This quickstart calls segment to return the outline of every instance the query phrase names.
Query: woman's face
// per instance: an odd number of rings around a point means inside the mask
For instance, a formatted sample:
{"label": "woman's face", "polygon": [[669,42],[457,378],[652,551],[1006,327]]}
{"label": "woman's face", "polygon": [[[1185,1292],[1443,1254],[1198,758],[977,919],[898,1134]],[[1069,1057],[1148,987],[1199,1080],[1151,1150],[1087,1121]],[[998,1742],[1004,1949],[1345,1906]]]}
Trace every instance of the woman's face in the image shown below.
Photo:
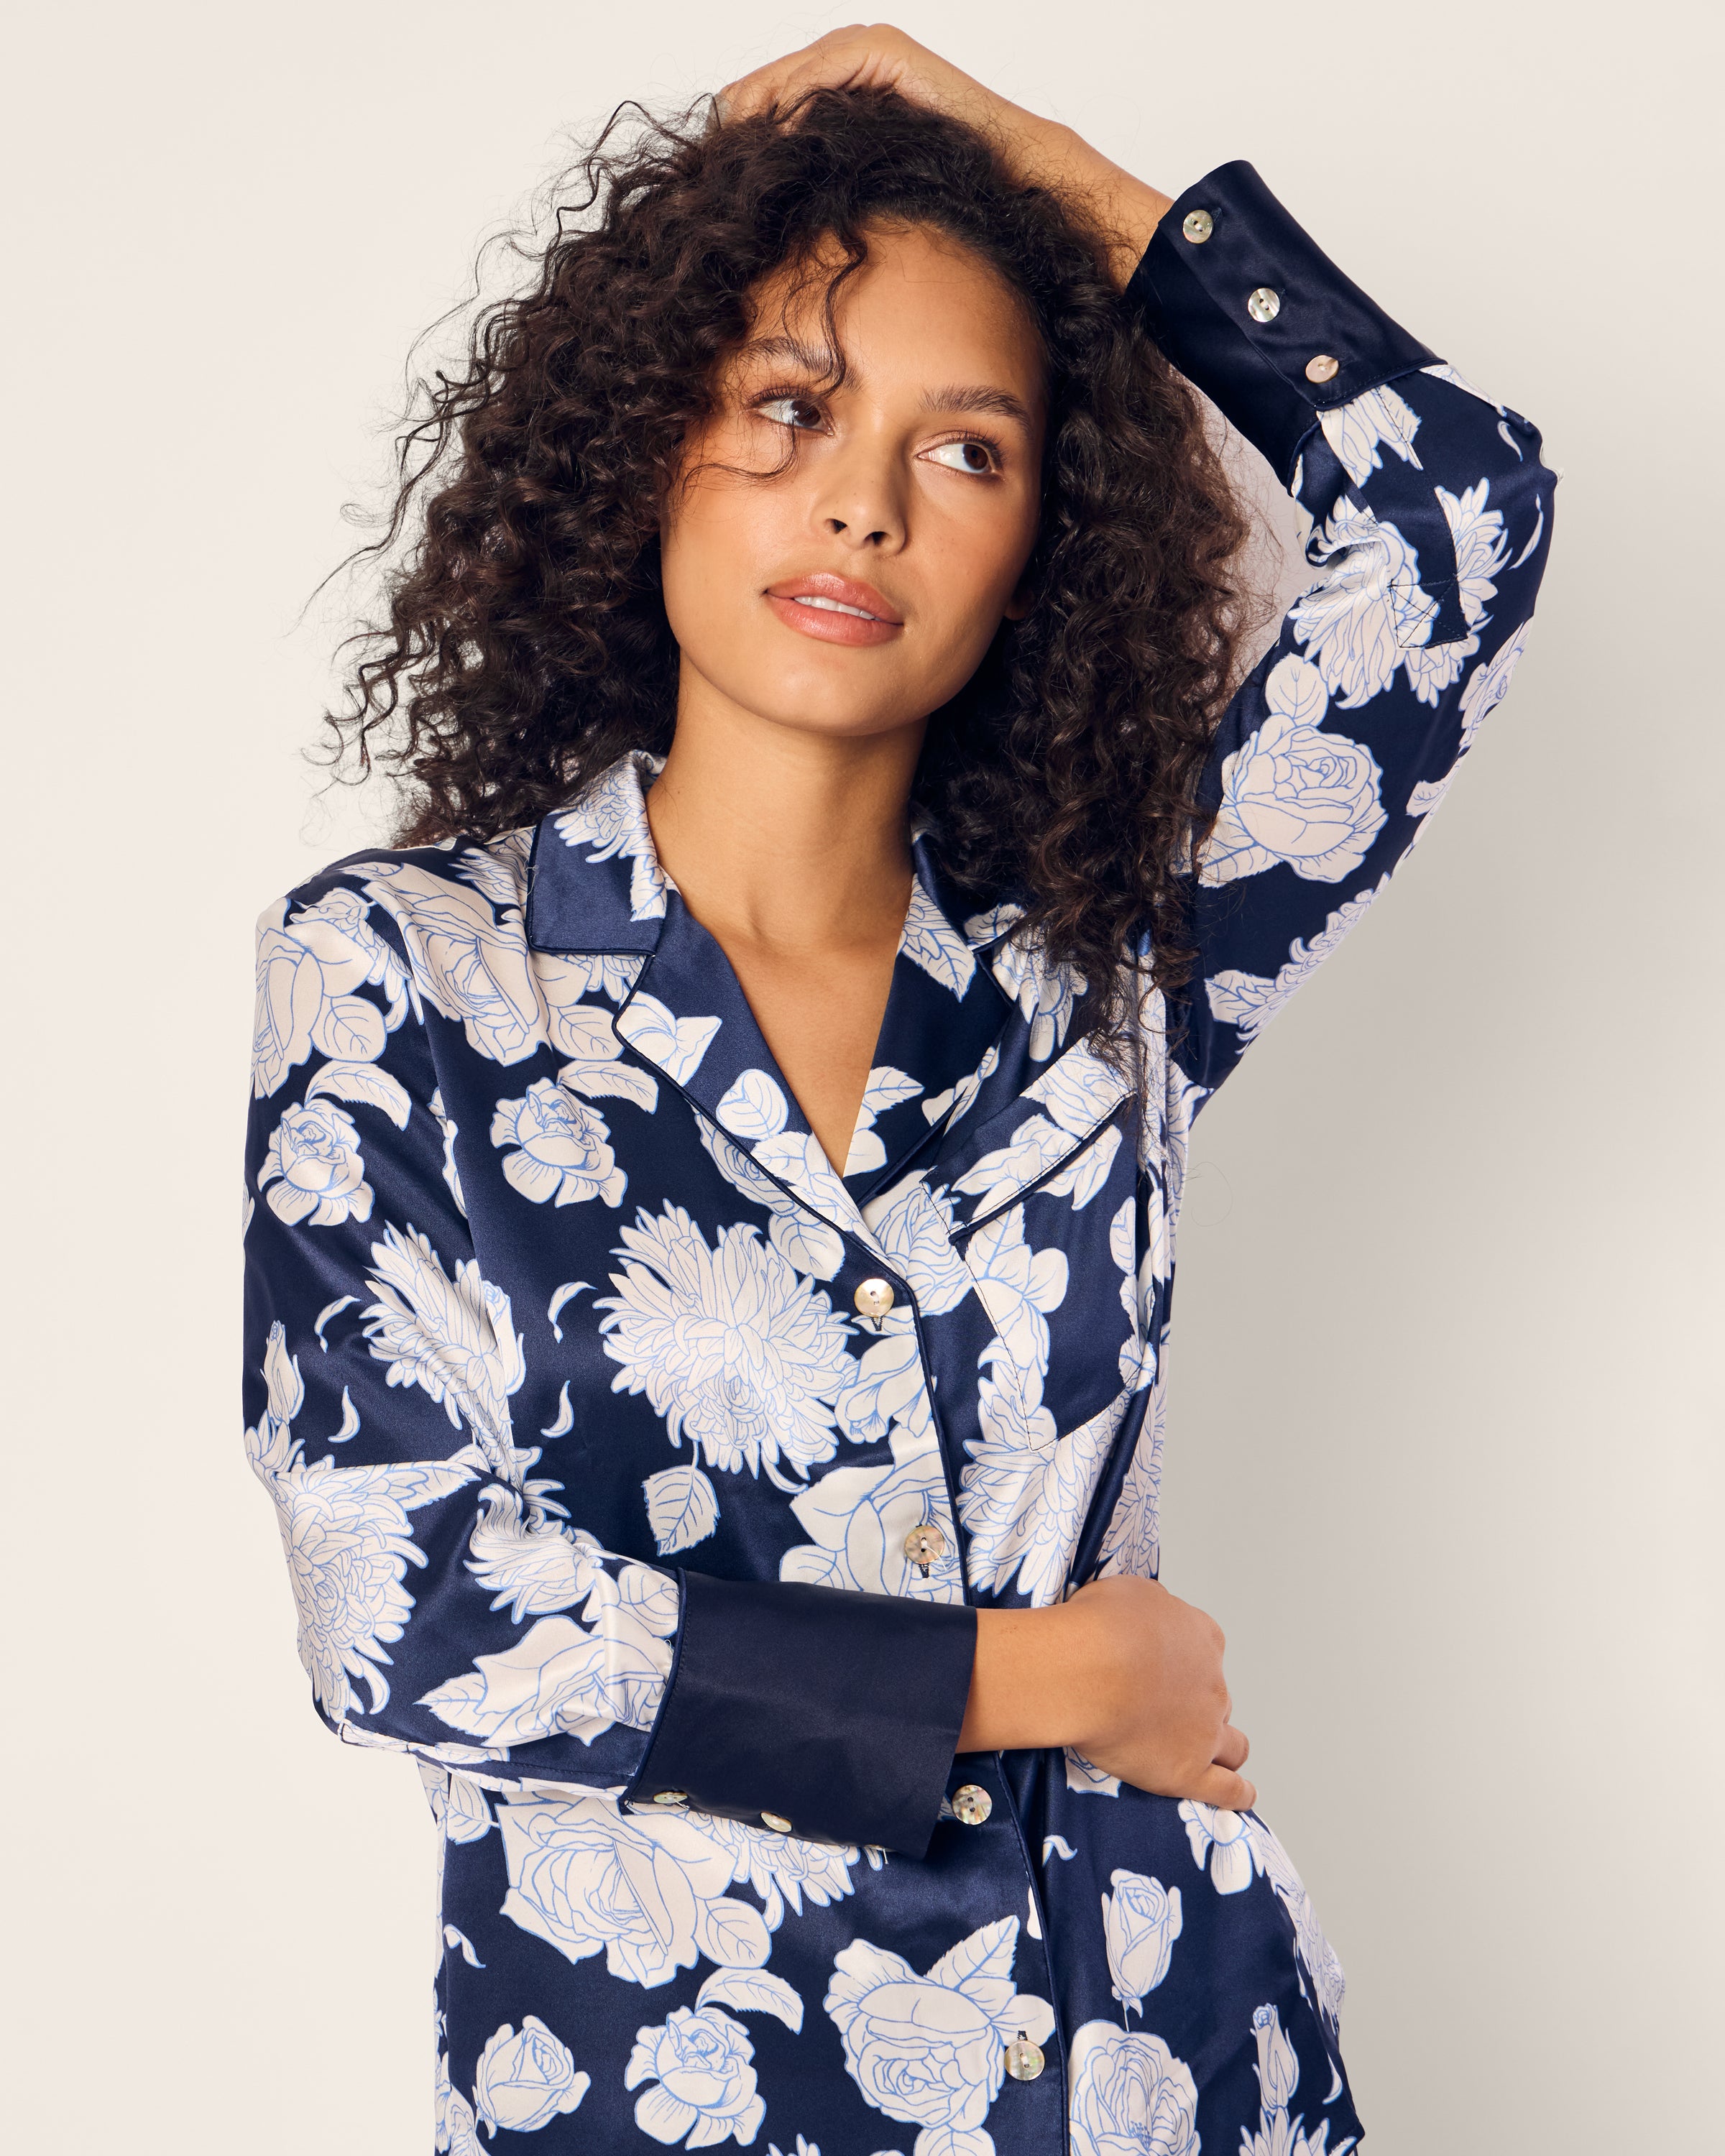
{"label": "woman's face", "polygon": [[798,731],[855,738],[920,724],[973,675],[1004,617],[1024,611],[1019,585],[1037,531],[1045,398],[1040,345],[1023,303],[993,270],[958,244],[922,227],[870,233],[868,263],[841,287],[835,313],[845,377],[835,390],[823,317],[824,279],[778,273],[757,295],[750,339],[721,371],[717,410],[691,441],[663,537],[664,600],[681,656],[680,716],[715,703]]}

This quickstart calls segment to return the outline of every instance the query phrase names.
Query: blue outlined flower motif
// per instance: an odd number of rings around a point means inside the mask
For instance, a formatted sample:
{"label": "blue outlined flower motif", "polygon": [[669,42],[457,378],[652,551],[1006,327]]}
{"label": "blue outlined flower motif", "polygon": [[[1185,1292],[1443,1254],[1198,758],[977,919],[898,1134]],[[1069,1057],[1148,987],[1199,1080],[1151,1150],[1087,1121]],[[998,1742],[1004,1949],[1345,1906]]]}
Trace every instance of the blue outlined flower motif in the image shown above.
{"label": "blue outlined flower motif", "polygon": [[1263,1867],[1263,1855],[1250,1814],[1214,1807],[1195,1800],[1182,1800],[1178,1813],[1185,1825],[1194,1861],[1203,1871],[1208,1856],[1210,1881],[1219,1896],[1245,1892]]}
{"label": "blue outlined flower motif", "polygon": [[524,1353],[506,1293],[483,1278],[477,1260],[459,1260],[452,1279],[424,1235],[390,1225],[372,1250],[373,1270],[367,1282],[378,1296],[362,1313],[372,1356],[388,1365],[385,1381],[392,1386],[418,1386],[444,1408],[450,1423],[459,1429],[465,1423],[490,1469],[508,1483],[519,1478],[508,1399],[525,1381]]}
{"label": "blue outlined flower motif", "polygon": [[1161,2037],[1147,2031],[1127,2032],[1106,2021],[1083,2024],[1073,2040],[1070,2051],[1071,2156],[1200,2156],[1196,2123],[1197,2092],[1191,2073]]}
{"label": "blue outlined flower motif", "polygon": [[1142,2012],[1142,1999],[1164,1980],[1170,1966],[1173,1945],[1181,1934],[1183,1925],[1180,1890],[1166,1888],[1156,1878],[1118,1868],[1111,1874],[1111,1892],[1101,1897],[1106,1948],[1113,1994],[1128,2011]]}
{"label": "blue outlined flower motif", "polygon": [[1144,1419],[1098,1555],[1098,1576],[1129,1575],[1154,1579],[1159,1572],[1159,1499],[1166,1411],[1165,1387],[1158,1383],[1147,1401]]}
{"label": "blue outlined flower motif", "polygon": [[844,2041],[847,2068],[866,2102],[891,2118],[927,2129],[946,2129],[940,2146],[964,2150],[964,2156],[992,2156],[993,2138],[979,2130],[1004,2082],[1005,2046],[1021,2031],[1040,2044],[1053,2033],[1053,2010],[1042,1998],[1015,1993],[1011,1978],[1019,1922],[1014,1916],[988,1923],[962,1941],[920,1976],[901,1956],[859,1938],[839,1953],[824,2003]]}
{"label": "blue outlined flower motif", "polygon": [[988,1222],[968,1241],[963,1253],[973,1287],[1009,1357],[1022,1369],[1046,1378],[1050,1344],[1046,1318],[1065,1298],[1069,1277],[1068,1260],[1058,1245],[1036,1251],[1026,1242],[1024,1206],[1019,1204]]}
{"label": "blue outlined flower motif", "polygon": [[270,1139],[258,1181],[270,1208],[283,1221],[321,1226],[337,1224],[351,1218],[367,1221],[372,1212],[372,1191],[365,1179],[358,1132],[352,1118],[325,1098],[287,1108]]}
{"label": "blue outlined flower motif", "polygon": [[598,1197],[614,1208],[621,1204],[628,1181],[609,1145],[609,1129],[599,1114],[549,1078],[534,1081],[523,1097],[497,1101],[490,1130],[490,1142],[500,1148],[511,1147],[502,1162],[503,1173],[513,1188],[535,1204],[552,1200],[558,1207]]}
{"label": "blue outlined flower motif", "polygon": [[479,2138],[475,2112],[468,2100],[452,2087],[447,2056],[439,2050],[436,2062],[434,2091],[434,2147],[438,2156],[480,2156],[484,2146]]}
{"label": "blue outlined flower motif", "polygon": [[1259,2085],[1260,2111],[1256,2133],[1243,2128],[1239,2156],[1343,2156],[1357,2144],[1352,2134],[1331,2150],[1328,2145],[1329,2121],[1322,2122],[1310,2135],[1304,2132],[1304,2114],[1289,2118],[1289,2110],[1299,2082],[1299,2062],[1274,2005],[1264,2004],[1254,2010],[1251,2024],[1257,2051],[1256,2075]]}
{"label": "blue outlined flower motif", "polygon": [[[1040,938],[1033,932],[1028,936],[1008,935],[988,953],[988,963],[995,978],[1009,998],[1018,1004],[1029,1028],[1029,1052],[1034,1060],[1045,1062],[1064,1041],[1077,1002],[1088,988],[1086,977],[1073,966],[1050,962]],[[964,930],[973,943],[984,941],[1000,921],[1019,910],[999,908],[967,921]]]}
{"label": "blue outlined flower motif", "polygon": [[790,1509],[811,1542],[788,1549],[780,1559],[780,1578],[861,1592],[941,1602],[961,1601],[964,1596],[955,1537],[948,1537],[942,1555],[924,1572],[906,1555],[906,1537],[926,1520],[947,1517],[947,1477],[934,1434],[916,1435],[901,1424],[894,1425],[890,1435],[891,1465],[833,1468],[791,1501]]}
{"label": "blue outlined flower motif", "polygon": [[562,1733],[588,1741],[615,1726],[650,1728],[670,1675],[675,1612],[670,1608],[669,1630],[660,1630],[665,1614],[595,1594],[588,1606],[592,1630],[561,1614],[543,1617],[510,1647],[498,1653],[475,1656],[471,1671],[427,1691],[418,1702],[448,1725],[490,1747],[507,1748]]}
{"label": "blue outlined flower motif", "polygon": [[1244,1042],[1252,1041],[1322,961],[1332,954],[1389,884],[1387,873],[1375,886],[1366,888],[1328,916],[1324,928],[1308,940],[1295,939],[1289,957],[1272,978],[1227,968],[1204,981],[1205,992],[1213,1016],[1238,1027]]}
{"label": "blue outlined flower motif", "polygon": [[722,1967],[760,1969],[768,1959],[771,1938],[760,1912],[725,1893],[733,1877],[733,1855],[686,1815],[650,1811],[625,1815],[614,1804],[615,1793],[572,1787],[566,1794],[510,1796],[497,1807],[509,1885],[501,1914],[575,1963],[603,1952],[609,1975],[648,1987],[665,1984],[702,1955]]}
{"label": "blue outlined flower motif", "polygon": [[887,1161],[884,1144],[874,1128],[875,1118],[887,1109],[916,1098],[923,1090],[919,1081],[891,1065],[873,1067],[869,1074],[843,1173],[850,1177],[883,1168]]}
{"label": "blue outlined flower motif", "polygon": [[957,1512],[969,1535],[968,1564],[972,1585],[999,1593],[1014,1581],[1037,1608],[1062,1599],[1070,1563],[1094,1489],[1130,1398],[1125,1392],[1071,1432],[1058,1436],[1054,1418],[1042,1404],[1040,1378],[1014,1365],[997,1342],[983,1350],[980,1362],[990,1372],[979,1383],[980,1440],[965,1440],[968,1459],[962,1474]]}
{"label": "blue outlined flower motif", "polygon": [[1393,388],[1384,385],[1367,392],[1343,406],[1330,408],[1319,416],[1323,435],[1354,485],[1364,485],[1373,471],[1383,468],[1379,448],[1386,446],[1399,458],[1416,470],[1423,468],[1413,445],[1421,424],[1420,418]]}
{"label": "blue outlined flower motif", "polygon": [[[260,922],[258,939],[253,1068],[255,1097],[271,1095],[314,1050],[334,1062],[356,1064],[374,1062],[408,1009],[411,993],[401,962],[369,925],[366,904],[355,892],[335,891],[287,920],[285,901]],[[381,985],[391,998],[386,1009],[357,992],[364,985]]]}
{"label": "blue outlined flower motif", "polygon": [[670,1204],[656,1217],[640,1211],[635,1225],[622,1229],[623,1270],[610,1276],[618,1294],[601,1301],[605,1352],[621,1366],[612,1389],[645,1394],[676,1445],[685,1433],[707,1466],[767,1475],[781,1489],[800,1487],[778,1471],[781,1458],[799,1471],[832,1457],[838,1445],[832,1404],[855,1368],[846,1346],[848,1327],[828,1300],[748,1225],[726,1226],[711,1246],[689,1213]]}
{"label": "blue outlined flower motif", "polygon": [[1357,870],[1387,820],[1379,797],[1381,771],[1370,751],[1344,736],[1321,729],[1329,700],[1321,675],[1308,662],[1291,654],[1278,663],[1266,683],[1266,717],[1221,767],[1222,801],[1203,854],[1200,881],[1218,886],[1284,863],[1304,880],[1334,881]]}
{"label": "blue outlined flower motif", "polygon": [[575,2068],[572,2054],[535,2015],[527,2014],[518,2034],[509,2023],[500,2027],[487,2042],[476,2064],[474,2094],[478,2117],[492,2135],[501,2129],[524,2132],[537,2131],[555,2118],[577,2110],[590,2086],[590,2076]]}
{"label": "blue outlined flower motif", "polygon": [[1393,522],[1380,521],[1372,511],[1344,495],[1308,542],[1307,556],[1320,569],[1319,576],[1289,612],[1288,624],[1343,710],[1357,709],[1386,690],[1409,654],[1421,652],[1429,642],[1438,606],[1420,587],[1419,555]]}
{"label": "blue outlined flower motif", "polygon": [[631,2090],[650,2080],[657,2084],[637,2099],[634,2116],[639,2129],[663,2145],[706,2146],[732,2138],[743,2146],[753,2143],[765,2116],[765,2102],[757,2092],[752,2042],[744,2026],[716,2007],[692,2009],[675,2008],[664,2025],[640,2028],[624,2074],[624,2087]]}
{"label": "blue outlined flower motif", "polygon": [[639,752],[628,755],[598,777],[570,808],[554,818],[553,828],[566,845],[588,847],[587,860],[596,864],[619,856],[631,862],[631,913],[636,920],[658,919],[665,914],[667,891],[673,887],[660,865],[645,812],[644,793],[661,767],[663,759]]}
{"label": "blue outlined flower motif", "polygon": [[459,1455],[446,1461],[342,1467],[326,1457],[308,1466],[290,1426],[303,1405],[304,1389],[297,1363],[285,1350],[284,1328],[279,1321],[268,1335],[264,1368],[269,1408],[259,1428],[245,1433],[250,1462],[274,1498],[299,1620],[298,1649],[320,1707],[334,1720],[342,1720],[357,1707],[353,1680],[367,1684],[371,1712],[378,1712],[389,1699],[387,1645],[400,1639],[414,1604],[403,1583],[409,1563],[423,1567],[427,1559],[413,1541],[408,1513],[473,1481],[475,1467]]}

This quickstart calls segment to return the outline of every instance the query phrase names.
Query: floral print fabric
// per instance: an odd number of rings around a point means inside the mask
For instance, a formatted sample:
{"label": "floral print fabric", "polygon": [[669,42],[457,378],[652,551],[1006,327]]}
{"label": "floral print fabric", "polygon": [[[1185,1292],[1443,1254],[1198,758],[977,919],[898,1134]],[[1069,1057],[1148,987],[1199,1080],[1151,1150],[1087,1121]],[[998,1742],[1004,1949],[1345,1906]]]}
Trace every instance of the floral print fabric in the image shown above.
{"label": "floral print fabric", "polygon": [[[763,2146],[771,2156],[1342,2156],[1359,2134],[1337,2046],[1342,1975],[1292,1863],[1260,1819],[1148,1796],[1059,1753],[959,1759],[951,1779],[990,1796],[985,1820],[945,1806],[925,1860],[624,1799],[673,1682],[680,1609],[677,1568],[950,1603],[1044,1607],[1099,1573],[1155,1573],[1171,1255],[1190,1122],[1279,1007],[1380,893],[1509,680],[1542,567],[1552,489],[1532,429],[1440,366],[1422,366],[1312,418],[1291,483],[1312,521],[1311,581],[1222,726],[1209,775],[1216,817],[1197,876],[1200,982],[1178,1029],[1147,994],[1148,1072],[1134,1086],[1086,1046],[1083,983],[1012,935],[1013,908],[968,911],[922,846],[874,1070],[843,1168],[822,1156],[724,961],[656,861],[643,804],[651,763],[629,760],[538,829],[489,844],[356,855],[274,906],[262,924],[247,1202],[247,1446],[279,1516],[315,1703],[341,1737],[418,1760],[442,1837],[436,2149]],[[898,1286],[884,1320],[857,1314],[855,1284],[882,1275]],[[1044,2050],[1041,2074],[1012,2079],[1005,2048],[1022,2036]],[[927,1522],[942,1529],[940,1556],[913,1564],[904,1537]]]}

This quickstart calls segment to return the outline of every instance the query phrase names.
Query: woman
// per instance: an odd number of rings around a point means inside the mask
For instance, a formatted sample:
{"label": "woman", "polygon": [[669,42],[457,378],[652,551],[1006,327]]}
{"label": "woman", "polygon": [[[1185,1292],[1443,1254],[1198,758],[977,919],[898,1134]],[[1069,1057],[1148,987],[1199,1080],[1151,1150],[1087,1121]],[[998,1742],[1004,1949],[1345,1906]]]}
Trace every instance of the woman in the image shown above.
{"label": "woman", "polygon": [[[415,1755],[443,1830],[438,2148],[531,2132],[545,2149],[737,2143],[829,2156],[1345,2151],[1360,2133],[1336,2046],[1342,1977],[1291,1863],[1255,1813],[1212,1621],[1155,1585],[1161,1391],[1173,1224],[1189,1122],[1273,1012],[1378,893],[1510,677],[1541,572],[1553,485],[1527,423],[1482,398],[1337,272],[1242,164],[1168,199],[886,29],[841,31],[729,92],[721,124],[597,158],[589,210],[548,247],[534,289],[494,311],[418,433],[426,517],[346,722],[362,750],[382,726],[411,788],[403,846],[340,863],[265,916],[249,1184],[249,1445],[280,1509],[318,1708],[344,1738]],[[1240,525],[1188,382],[1255,443],[1312,520],[1310,585],[1231,701]]]}

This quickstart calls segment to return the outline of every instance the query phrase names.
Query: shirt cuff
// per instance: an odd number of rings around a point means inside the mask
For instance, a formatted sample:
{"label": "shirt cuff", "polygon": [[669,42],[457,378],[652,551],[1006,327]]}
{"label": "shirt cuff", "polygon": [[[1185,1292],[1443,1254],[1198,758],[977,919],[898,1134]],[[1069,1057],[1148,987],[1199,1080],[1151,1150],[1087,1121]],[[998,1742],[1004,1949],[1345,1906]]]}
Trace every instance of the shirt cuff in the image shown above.
{"label": "shirt cuff", "polygon": [[1219,167],[1181,195],[1162,220],[1125,294],[1170,362],[1213,402],[1290,485],[1301,447],[1322,412],[1346,403],[1385,381],[1433,363],[1438,356],[1395,323],[1334,265],[1271,192],[1250,163],[1238,160]]}
{"label": "shirt cuff", "polygon": [[974,1652],[977,1612],[968,1605],[927,1603],[795,1583],[724,1580],[685,1571],[675,1662],[644,1763],[623,1800],[629,1806],[687,1807],[823,1842],[878,1845],[919,1860],[927,1851],[940,1810],[968,1701]]}

